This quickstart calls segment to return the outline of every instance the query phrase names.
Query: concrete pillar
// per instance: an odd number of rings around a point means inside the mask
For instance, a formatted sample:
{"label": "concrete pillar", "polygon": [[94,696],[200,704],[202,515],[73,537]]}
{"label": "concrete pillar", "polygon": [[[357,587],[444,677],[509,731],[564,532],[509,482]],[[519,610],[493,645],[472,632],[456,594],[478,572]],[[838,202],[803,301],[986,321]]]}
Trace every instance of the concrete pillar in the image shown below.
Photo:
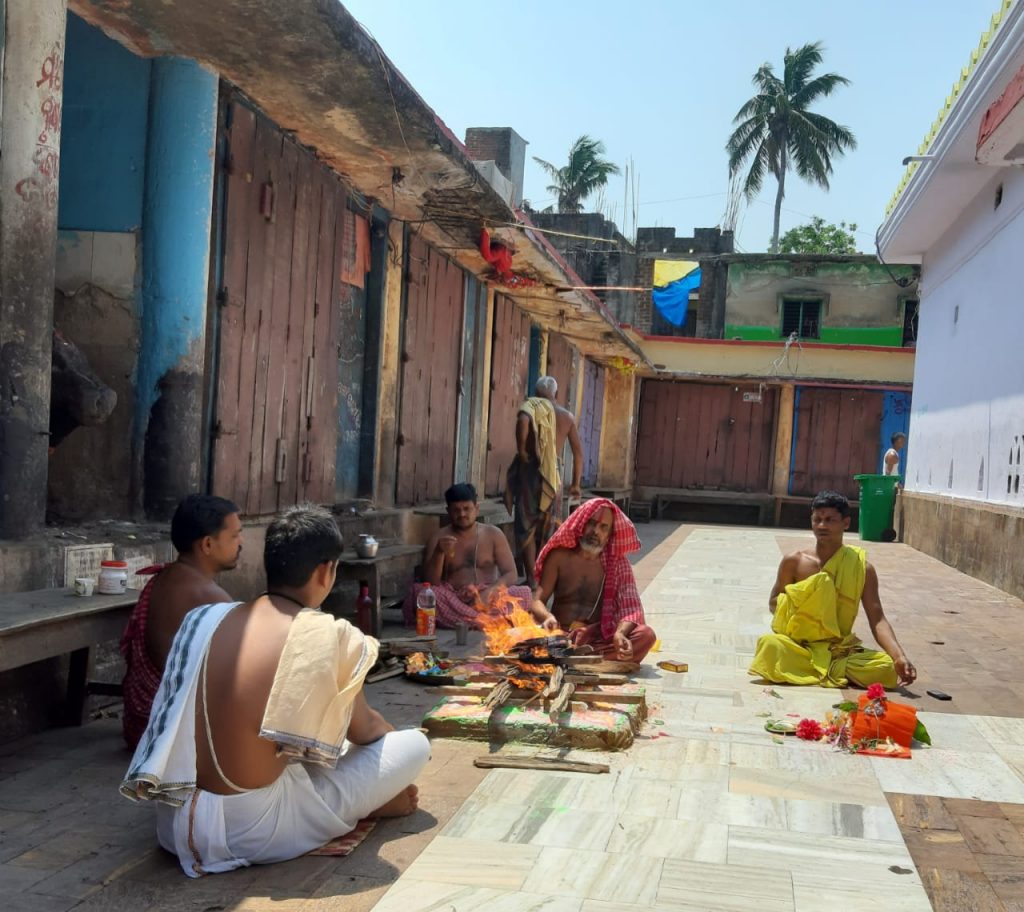
{"label": "concrete pillar", "polygon": [[632,456],[634,447],[635,426],[636,374],[609,368],[606,373],[597,488],[623,488],[631,485],[633,474]]}
{"label": "concrete pillar", "polygon": [[404,247],[404,223],[393,219],[388,226],[388,252],[382,308],[382,333],[379,402],[377,414],[376,445],[376,488],[373,499],[378,507],[394,505],[397,467],[398,399],[401,368],[401,348],[402,310],[405,254]]}
{"label": "concrete pillar", "polygon": [[786,496],[789,492],[789,484],[793,435],[795,392],[795,384],[787,383],[780,387],[777,417],[771,492],[777,496]]}
{"label": "concrete pillar", "polygon": [[0,56],[0,283],[0,539],[27,537],[40,528],[45,521],[52,330],[64,49],[67,0],[4,0],[0,5],[2,52]]}
{"label": "concrete pillar", "polygon": [[486,469],[488,446],[486,429],[489,425],[489,417],[491,382],[491,369],[493,354],[493,343],[495,300],[494,286],[488,285],[485,311],[486,319],[483,337],[484,345],[478,355],[482,360],[481,394],[479,398],[480,413],[474,416],[474,428],[481,428],[481,432],[473,435],[471,460],[473,483],[481,493],[486,489]]}
{"label": "concrete pillar", "polygon": [[218,78],[190,60],[160,57],[152,64],[143,221],[142,324],[135,421],[135,453],[142,453],[141,473],[144,511],[151,519],[169,518],[181,497],[200,488],[200,465],[205,448],[202,417],[212,202],[214,175]]}

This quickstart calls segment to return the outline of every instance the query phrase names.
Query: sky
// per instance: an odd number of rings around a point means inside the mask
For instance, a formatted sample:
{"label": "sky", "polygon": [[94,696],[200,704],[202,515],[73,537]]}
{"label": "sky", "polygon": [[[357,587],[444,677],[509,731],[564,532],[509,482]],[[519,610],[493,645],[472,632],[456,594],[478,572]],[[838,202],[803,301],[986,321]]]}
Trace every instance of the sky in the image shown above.
{"label": "sky", "polygon": [[[546,176],[531,156],[564,165],[572,142],[584,132],[605,142],[608,158],[623,167],[631,159],[639,188],[635,198],[638,226],[674,226],[680,237],[721,223],[727,202],[728,178],[725,145],[737,110],[754,92],[750,77],[763,62],[771,62],[781,74],[784,50],[818,40],[826,45],[822,71],[841,74],[852,81],[812,109],[852,129],[859,148],[835,161],[830,192],[787,175],[781,231],[820,216],[831,222],[856,222],[858,249],[873,253],[875,232],[903,172],[902,157],[915,153],[1001,0],[774,0],[529,0],[488,4],[463,0],[342,0],[410,82],[460,139],[468,127],[510,126],[528,141],[524,196],[537,209],[553,203]],[[770,241],[776,183],[768,177],[758,199],[744,205],[737,227],[737,248],[747,252],[765,251]],[[623,212],[632,227],[633,201],[624,206],[625,179],[612,177],[605,192],[605,212],[623,228]]]}

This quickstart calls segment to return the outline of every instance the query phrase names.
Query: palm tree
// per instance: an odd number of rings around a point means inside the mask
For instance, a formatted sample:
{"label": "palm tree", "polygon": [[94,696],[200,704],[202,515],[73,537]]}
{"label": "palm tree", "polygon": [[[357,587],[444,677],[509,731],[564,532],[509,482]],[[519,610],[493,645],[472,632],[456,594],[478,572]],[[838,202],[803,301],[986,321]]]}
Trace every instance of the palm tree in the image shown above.
{"label": "palm tree", "polygon": [[557,205],[559,213],[578,213],[582,211],[582,202],[594,191],[606,185],[610,175],[618,174],[620,169],[617,165],[601,157],[606,151],[604,143],[583,134],[570,147],[568,165],[559,168],[544,160],[534,157],[535,161],[543,167],[553,182],[546,190],[557,196]]}
{"label": "palm tree", "polygon": [[771,252],[778,252],[781,207],[785,192],[786,172],[794,167],[799,176],[828,190],[833,158],[857,147],[856,140],[851,130],[809,110],[813,102],[830,95],[837,87],[848,85],[850,80],[836,74],[812,75],[822,61],[822,43],[816,42],[785,53],[783,79],[777,77],[771,64],[765,63],[757,70],[752,81],[759,92],[742,106],[734,119],[735,128],[727,143],[730,176],[735,176],[748,160],[753,158],[742,188],[746,198],[752,199],[760,192],[766,172],[772,172],[778,183],[775,205]]}

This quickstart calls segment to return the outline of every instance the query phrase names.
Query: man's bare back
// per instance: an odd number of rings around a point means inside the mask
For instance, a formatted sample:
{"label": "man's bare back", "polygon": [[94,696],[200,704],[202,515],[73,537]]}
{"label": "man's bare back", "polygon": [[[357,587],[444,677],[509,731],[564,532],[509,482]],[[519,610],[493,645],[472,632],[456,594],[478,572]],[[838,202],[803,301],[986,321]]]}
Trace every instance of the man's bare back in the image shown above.
{"label": "man's bare back", "polygon": [[186,614],[195,607],[206,604],[232,601],[231,597],[220,586],[193,567],[179,560],[168,565],[154,582],[151,590],[148,616],[145,631],[145,642],[147,653],[156,668],[163,669],[174,638]]}

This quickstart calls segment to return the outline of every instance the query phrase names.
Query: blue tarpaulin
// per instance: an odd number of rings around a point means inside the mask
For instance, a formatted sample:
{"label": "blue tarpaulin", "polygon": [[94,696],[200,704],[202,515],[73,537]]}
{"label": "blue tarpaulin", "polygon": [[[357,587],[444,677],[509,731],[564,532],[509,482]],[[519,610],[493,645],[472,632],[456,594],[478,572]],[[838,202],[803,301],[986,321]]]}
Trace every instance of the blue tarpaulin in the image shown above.
{"label": "blue tarpaulin", "polygon": [[690,293],[699,288],[701,280],[701,272],[700,267],[663,287],[656,287],[652,289],[652,299],[661,314],[671,323],[676,326],[683,326],[686,322]]}

